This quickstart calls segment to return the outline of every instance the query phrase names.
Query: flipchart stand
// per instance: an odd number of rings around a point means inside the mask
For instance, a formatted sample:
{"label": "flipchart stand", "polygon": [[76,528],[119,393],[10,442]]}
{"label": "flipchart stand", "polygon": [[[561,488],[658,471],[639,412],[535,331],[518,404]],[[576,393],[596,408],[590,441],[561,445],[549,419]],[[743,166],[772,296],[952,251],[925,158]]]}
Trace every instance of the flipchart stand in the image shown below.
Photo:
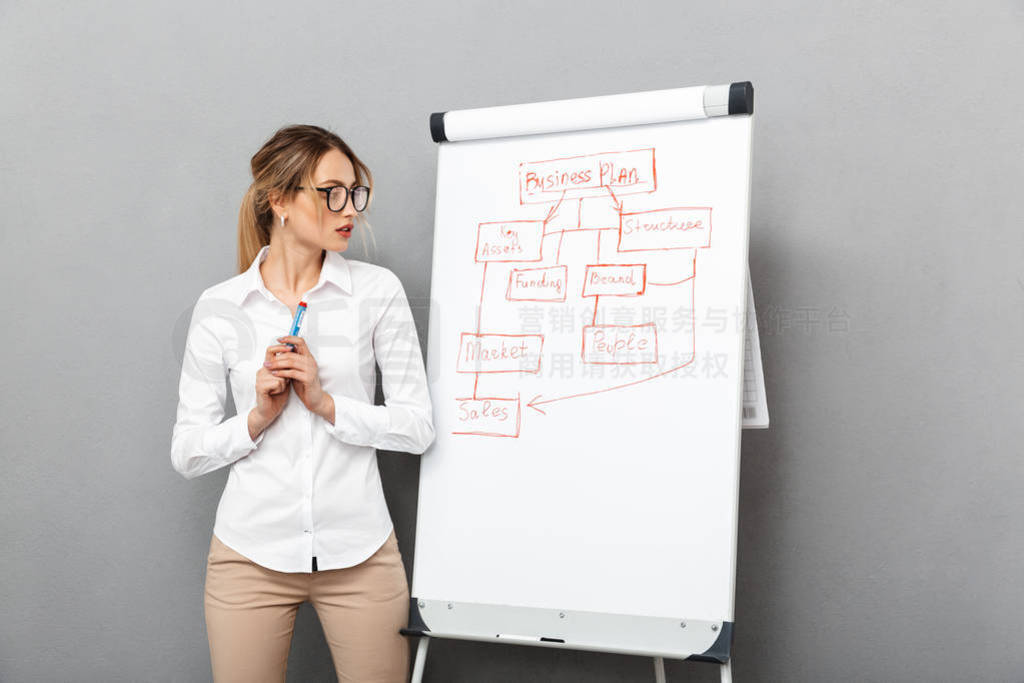
{"label": "flipchart stand", "polygon": [[[411,681],[421,683],[431,637],[642,655],[653,658],[655,681],[665,683],[664,658],[717,663],[723,682],[731,682],[740,430],[769,426],[750,274],[747,265],[752,84],[739,83],[435,113],[430,118],[431,135],[440,146],[431,297],[446,307],[431,314],[427,361],[439,438],[421,460],[420,492],[409,625],[399,632],[419,638]],[[588,497],[588,488],[566,486],[582,470],[593,488],[621,485],[628,496],[645,480],[655,487],[618,515]],[[559,310],[582,301],[588,306],[583,326],[544,327],[525,329],[526,312]],[[561,383],[543,370],[570,356],[584,368]],[[642,435],[651,455],[632,455],[630,472],[616,470]],[[714,329],[728,303],[739,312],[737,328]],[[631,374],[613,382],[593,370],[629,365]],[[631,552],[650,559],[643,575],[627,574]],[[593,415],[613,415],[623,427],[608,426]],[[641,321],[622,322],[631,304]],[[674,508],[657,507],[675,494]],[[685,311],[665,304],[686,300]],[[633,507],[646,515],[629,519]]]}

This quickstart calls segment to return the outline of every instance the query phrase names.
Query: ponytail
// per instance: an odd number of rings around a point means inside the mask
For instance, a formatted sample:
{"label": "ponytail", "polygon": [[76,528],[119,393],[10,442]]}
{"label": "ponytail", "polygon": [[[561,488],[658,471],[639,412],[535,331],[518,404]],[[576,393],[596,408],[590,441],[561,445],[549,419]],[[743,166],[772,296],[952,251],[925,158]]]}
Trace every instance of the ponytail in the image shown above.
{"label": "ponytail", "polygon": [[246,271],[262,247],[269,244],[269,226],[262,225],[261,217],[257,208],[257,191],[253,183],[249,188],[243,198],[239,212],[238,227],[238,273]]}

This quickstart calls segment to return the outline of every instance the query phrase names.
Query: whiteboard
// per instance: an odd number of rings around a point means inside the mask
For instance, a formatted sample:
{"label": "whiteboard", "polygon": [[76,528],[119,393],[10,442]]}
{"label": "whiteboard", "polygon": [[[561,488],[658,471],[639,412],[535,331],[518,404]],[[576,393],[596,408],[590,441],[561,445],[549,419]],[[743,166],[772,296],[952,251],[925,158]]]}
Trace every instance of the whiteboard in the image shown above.
{"label": "whiteboard", "polygon": [[[622,645],[621,651],[681,653],[670,641],[687,628],[713,640],[733,618],[738,482],[747,301],[748,213],[752,116],[726,117],[443,143],[439,147],[433,266],[427,364],[437,437],[421,461],[412,597],[433,629],[443,621],[451,637],[493,636],[504,613],[510,624],[523,624],[523,615],[550,614],[545,633],[584,649],[616,649],[609,618],[658,624],[664,636]],[[609,630],[609,634],[574,639],[573,629]]]}

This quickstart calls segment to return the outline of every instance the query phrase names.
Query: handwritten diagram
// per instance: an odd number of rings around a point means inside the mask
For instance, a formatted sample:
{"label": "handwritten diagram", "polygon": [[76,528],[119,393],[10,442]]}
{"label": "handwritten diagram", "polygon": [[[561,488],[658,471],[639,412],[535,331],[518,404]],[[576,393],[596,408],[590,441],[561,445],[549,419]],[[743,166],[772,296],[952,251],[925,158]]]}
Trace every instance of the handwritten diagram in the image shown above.
{"label": "handwritten diagram", "polygon": [[[525,409],[540,419],[565,400],[584,401],[591,396],[667,376],[693,363],[697,352],[694,314],[697,254],[711,247],[712,207],[666,201],[660,206],[654,146],[519,163],[515,169],[515,192],[520,216],[480,216],[475,228],[475,244],[467,252],[478,266],[480,281],[465,286],[480,289],[474,319],[466,319],[459,334],[455,372],[465,377],[465,392],[456,398],[456,424],[452,434],[515,438],[520,435]],[[670,322],[665,311],[677,313]]]}

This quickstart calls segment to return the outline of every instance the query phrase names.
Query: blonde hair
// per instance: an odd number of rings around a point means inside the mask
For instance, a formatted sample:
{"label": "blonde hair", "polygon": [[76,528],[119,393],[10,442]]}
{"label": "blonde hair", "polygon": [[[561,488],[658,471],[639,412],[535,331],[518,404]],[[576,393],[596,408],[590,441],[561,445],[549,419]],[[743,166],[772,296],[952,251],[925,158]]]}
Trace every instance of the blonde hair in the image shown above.
{"label": "blonde hair", "polygon": [[[304,190],[317,208],[318,218],[322,218],[322,204],[314,187],[313,174],[322,156],[332,149],[342,151],[353,165],[357,183],[370,187],[370,205],[373,200],[373,182],[370,170],[337,134],[315,125],[290,125],[279,129],[253,156],[250,163],[253,181],[244,196],[239,211],[238,234],[238,273],[246,271],[262,247],[269,244],[275,217],[269,201],[271,194],[278,193],[283,197],[291,197]],[[356,214],[355,221],[363,226],[373,240],[372,230],[364,212]],[[362,237],[364,253],[368,253],[365,237]]]}

